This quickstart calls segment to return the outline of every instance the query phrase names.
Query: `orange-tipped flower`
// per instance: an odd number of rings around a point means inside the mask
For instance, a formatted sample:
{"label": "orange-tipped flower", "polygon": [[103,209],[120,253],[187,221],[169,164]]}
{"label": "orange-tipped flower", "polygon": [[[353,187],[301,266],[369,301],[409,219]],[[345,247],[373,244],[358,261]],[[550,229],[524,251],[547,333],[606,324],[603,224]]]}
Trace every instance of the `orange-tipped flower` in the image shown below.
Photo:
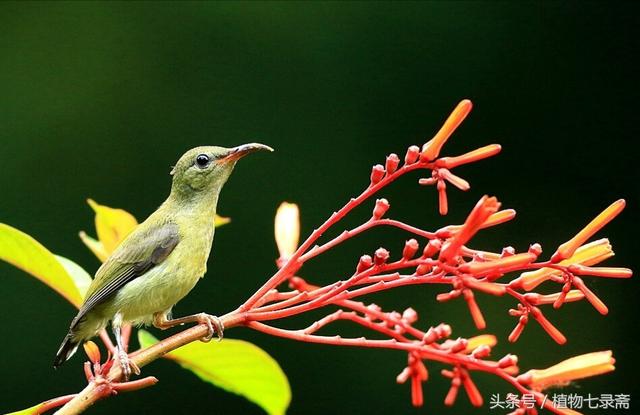
{"label": "orange-tipped flower", "polygon": [[449,169],[465,164],[471,163],[477,161],[496,155],[501,151],[501,146],[498,144],[492,144],[455,157],[444,157],[436,161],[436,167],[443,167]]}
{"label": "orange-tipped flower", "polygon": [[438,156],[442,147],[456,129],[468,115],[472,108],[472,104],[470,100],[466,99],[459,103],[447,119],[441,128],[432,139],[423,147],[421,157],[422,160],[430,161],[435,160]]}
{"label": "orange-tipped flower", "polygon": [[287,260],[296,251],[298,244],[300,231],[299,210],[298,206],[293,203],[283,202],[279,207],[276,214],[274,228],[276,241],[281,261],[282,260]]}
{"label": "orange-tipped flower", "polygon": [[536,260],[537,256],[528,252],[504,257],[496,260],[483,262],[476,262],[476,261],[463,264],[458,268],[462,272],[469,273],[475,275],[480,275],[499,271],[503,272],[526,265]]}
{"label": "orange-tipped flower", "polygon": [[615,360],[612,356],[612,352],[609,350],[580,355],[566,360],[546,369],[539,370],[533,369],[519,376],[517,381],[535,390],[539,391],[554,385],[562,385],[575,380],[607,373],[615,370]]}
{"label": "orange-tipped flower", "polygon": [[582,275],[603,277],[610,278],[630,278],[633,273],[631,269],[618,267],[591,267],[580,265],[570,265],[569,270],[575,275]]}
{"label": "orange-tipped flower", "polygon": [[88,341],[83,344],[83,347],[87,356],[88,356],[90,361],[94,364],[99,364],[101,360],[101,356],[100,351],[97,345],[92,341]]}
{"label": "orange-tipped flower", "polygon": [[516,211],[513,209],[506,209],[495,213],[490,216],[480,228],[484,228],[495,226],[504,223],[513,219],[516,215]]}
{"label": "orange-tipped flower", "polygon": [[613,203],[596,217],[590,223],[571,239],[561,245],[554,254],[551,259],[554,262],[558,262],[564,259],[571,257],[578,248],[582,245],[597,232],[618,215],[624,208],[626,203],[624,199],[620,199]]}
{"label": "orange-tipped flower", "polygon": [[465,351],[466,353],[470,353],[479,347],[482,346],[494,347],[497,343],[497,338],[493,335],[485,334],[483,335],[476,336],[468,339],[467,347]]}
{"label": "orange-tipped flower", "polygon": [[[529,303],[533,305],[546,304],[554,304],[563,293],[561,292],[555,293],[546,295],[542,295],[535,293],[529,293],[525,294],[525,298]],[[584,294],[579,290],[571,290],[563,294],[563,302],[573,302],[578,301],[584,298]]]}
{"label": "orange-tipped flower", "polygon": [[498,211],[500,204],[496,197],[489,197],[485,195],[480,199],[471,212],[464,223],[455,235],[441,250],[440,259],[444,261],[448,261],[454,257],[462,245],[469,241],[482,226],[490,216]]}
{"label": "orange-tipped flower", "polygon": [[[608,239],[604,238],[584,245],[577,249],[571,257],[559,262],[559,265],[566,265],[579,264],[588,266],[597,264],[614,255],[613,251]],[[543,282],[554,276],[560,276],[562,271],[550,268],[541,268],[541,269],[522,273],[519,277],[509,284],[513,287],[521,287],[528,292],[533,289]]]}

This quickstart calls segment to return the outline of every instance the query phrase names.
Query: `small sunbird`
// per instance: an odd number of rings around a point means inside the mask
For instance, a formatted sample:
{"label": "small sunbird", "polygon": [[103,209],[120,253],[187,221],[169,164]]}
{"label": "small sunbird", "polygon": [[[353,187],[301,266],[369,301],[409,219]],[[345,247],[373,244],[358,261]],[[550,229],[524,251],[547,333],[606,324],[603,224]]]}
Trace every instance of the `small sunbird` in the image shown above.
{"label": "small sunbird", "polygon": [[270,147],[256,142],[232,148],[212,146],[196,147],[186,152],[178,161],[170,173],[173,177],[170,194],[161,206],[127,236],[97,271],[78,313],[71,323],[69,330],[56,355],[54,362],[56,368],[71,357],[80,343],[95,336],[111,322],[117,348],[117,358],[122,368],[124,377],[128,379],[132,371],[138,374],[139,370],[128,358],[121,337],[121,326],[126,323],[134,325],[153,325],[161,329],[192,322],[208,325],[210,334],[202,340],[210,340],[215,331],[220,339],[224,328],[219,318],[204,313],[173,319],[171,315],[172,307],[192,290],[195,285],[204,275],[214,236],[214,218],[220,192],[240,158],[249,153],[261,150],[274,151]]}

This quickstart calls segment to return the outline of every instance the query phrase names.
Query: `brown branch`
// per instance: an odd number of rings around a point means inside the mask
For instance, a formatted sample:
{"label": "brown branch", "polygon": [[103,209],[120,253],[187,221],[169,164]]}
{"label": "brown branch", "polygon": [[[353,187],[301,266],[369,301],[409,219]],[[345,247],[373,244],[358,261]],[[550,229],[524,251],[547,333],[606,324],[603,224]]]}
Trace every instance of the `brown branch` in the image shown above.
{"label": "brown branch", "polygon": [[[54,414],[61,415],[73,415],[82,413],[100,399],[110,396],[114,390],[112,383],[119,382],[123,376],[119,365],[114,364],[106,375],[98,376],[93,380],[78,394]],[[187,329],[163,340],[147,348],[135,352],[130,355],[131,361],[139,367],[145,366],[166,354],[180,347],[205,337],[208,333],[208,327],[202,324]],[[235,311],[219,317],[226,329],[244,324],[247,316],[243,313]]]}

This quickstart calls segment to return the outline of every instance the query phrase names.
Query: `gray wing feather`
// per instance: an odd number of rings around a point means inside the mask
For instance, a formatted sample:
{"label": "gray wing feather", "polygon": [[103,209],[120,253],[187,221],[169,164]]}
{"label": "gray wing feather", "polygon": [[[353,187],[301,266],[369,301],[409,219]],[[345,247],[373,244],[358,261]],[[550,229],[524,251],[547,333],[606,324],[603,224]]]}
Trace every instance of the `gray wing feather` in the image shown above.
{"label": "gray wing feather", "polygon": [[[148,229],[136,229],[105,262],[97,272],[93,283],[87,293],[87,297],[78,314],[72,323],[72,326],[97,305],[107,299],[132,280],[143,275],[148,271],[165,260],[178,244],[180,239],[178,227],[175,223],[167,223],[161,226]],[[102,280],[108,280],[107,284],[98,284]]]}

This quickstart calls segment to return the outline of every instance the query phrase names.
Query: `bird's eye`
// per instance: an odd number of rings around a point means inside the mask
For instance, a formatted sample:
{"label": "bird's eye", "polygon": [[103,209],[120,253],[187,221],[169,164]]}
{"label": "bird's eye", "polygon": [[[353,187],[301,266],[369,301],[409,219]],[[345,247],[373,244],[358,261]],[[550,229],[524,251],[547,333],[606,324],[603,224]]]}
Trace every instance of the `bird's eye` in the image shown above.
{"label": "bird's eye", "polygon": [[210,161],[210,158],[205,154],[199,154],[196,159],[196,163],[198,167],[203,168],[207,167]]}

